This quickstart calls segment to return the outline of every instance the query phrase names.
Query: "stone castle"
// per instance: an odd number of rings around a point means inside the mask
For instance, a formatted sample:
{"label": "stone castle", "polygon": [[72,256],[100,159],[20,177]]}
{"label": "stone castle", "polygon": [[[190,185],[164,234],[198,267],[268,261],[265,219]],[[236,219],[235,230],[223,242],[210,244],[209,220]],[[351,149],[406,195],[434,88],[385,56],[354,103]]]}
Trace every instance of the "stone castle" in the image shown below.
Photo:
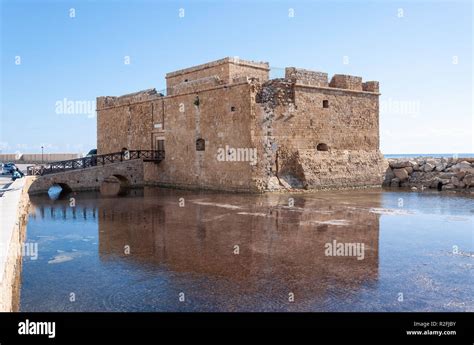
{"label": "stone castle", "polygon": [[97,127],[98,155],[123,150],[165,150],[166,158],[159,163],[143,162],[143,184],[183,188],[196,188],[250,192],[285,190],[381,186],[386,165],[379,149],[379,84],[375,81],[362,82],[362,78],[348,75],[334,75],[329,82],[328,74],[291,67],[285,68],[285,78],[269,80],[269,64],[232,58],[223,59],[166,74],[166,96],[152,89],[117,97],[97,97]]}

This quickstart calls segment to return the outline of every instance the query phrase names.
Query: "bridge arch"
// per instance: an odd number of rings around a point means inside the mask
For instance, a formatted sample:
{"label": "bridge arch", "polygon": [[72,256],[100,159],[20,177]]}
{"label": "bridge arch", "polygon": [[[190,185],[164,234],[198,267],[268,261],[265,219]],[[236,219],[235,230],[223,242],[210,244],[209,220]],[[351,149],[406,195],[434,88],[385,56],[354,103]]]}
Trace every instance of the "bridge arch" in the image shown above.
{"label": "bridge arch", "polygon": [[100,193],[107,196],[126,195],[130,188],[131,184],[130,180],[126,176],[119,174],[112,174],[103,180],[100,186]]}
{"label": "bridge arch", "polygon": [[55,200],[63,197],[72,192],[72,188],[66,183],[60,182],[53,182],[48,189],[48,194],[50,198]]}

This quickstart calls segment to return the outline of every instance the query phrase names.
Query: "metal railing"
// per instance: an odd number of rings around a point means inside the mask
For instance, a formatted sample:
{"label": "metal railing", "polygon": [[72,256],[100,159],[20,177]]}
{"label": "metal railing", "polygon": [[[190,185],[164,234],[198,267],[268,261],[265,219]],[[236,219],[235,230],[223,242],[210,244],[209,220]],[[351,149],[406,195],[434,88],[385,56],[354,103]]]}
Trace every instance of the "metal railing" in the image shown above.
{"label": "metal railing", "polygon": [[131,160],[142,159],[145,161],[150,161],[159,162],[165,158],[165,154],[164,150],[127,150],[129,151],[124,151],[92,156],[69,160],[53,162],[46,166],[31,166],[27,167],[27,175],[39,175],[39,176],[56,173],[99,166],[103,166],[109,164]]}

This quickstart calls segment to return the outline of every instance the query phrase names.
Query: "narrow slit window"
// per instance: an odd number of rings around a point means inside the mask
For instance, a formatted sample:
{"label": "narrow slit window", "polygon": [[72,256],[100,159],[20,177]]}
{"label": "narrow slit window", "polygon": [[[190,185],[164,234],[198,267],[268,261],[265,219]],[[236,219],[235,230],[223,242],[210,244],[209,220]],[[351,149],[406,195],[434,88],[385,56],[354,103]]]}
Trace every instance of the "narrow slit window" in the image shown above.
{"label": "narrow slit window", "polygon": [[323,108],[329,108],[329,101],[327,100],[323,100]]}
{"label": "narrow slit window", "polygon": [[196,151],[205,151],[205,140],[201,138],[200,138],[196,140]]}

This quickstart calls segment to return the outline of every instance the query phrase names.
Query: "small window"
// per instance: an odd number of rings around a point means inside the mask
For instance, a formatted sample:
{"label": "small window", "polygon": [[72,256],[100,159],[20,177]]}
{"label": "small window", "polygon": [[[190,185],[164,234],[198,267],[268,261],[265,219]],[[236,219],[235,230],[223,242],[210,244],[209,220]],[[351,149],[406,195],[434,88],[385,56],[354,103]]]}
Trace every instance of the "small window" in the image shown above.
{"label": "small window", "polygon": [[329,101],[327,100],[323,100],[323,108],[329,108]]}
{"label": "small window", "polygon": [[327,151],[329,150],[328,145],[324,143],[321,143],[317,145],[317,151]]}
{"label": "small window", "polygon": [[196,140],[196,151],[205,151],[205,140],[201,138],[200,138]]}
{"label": "small window", "polygon": [[236,107],[234,106],[231,107],[231,112],[235,112],[236,111]]}
{"label": "small window", "polygon": [[188,82],[188,79],[184,79],[184,82]]}
{"label": "small window", "polygon": [[165,140],[158,139],[157,141],[156,139],[156,150],[161,151],[165,151]]}

